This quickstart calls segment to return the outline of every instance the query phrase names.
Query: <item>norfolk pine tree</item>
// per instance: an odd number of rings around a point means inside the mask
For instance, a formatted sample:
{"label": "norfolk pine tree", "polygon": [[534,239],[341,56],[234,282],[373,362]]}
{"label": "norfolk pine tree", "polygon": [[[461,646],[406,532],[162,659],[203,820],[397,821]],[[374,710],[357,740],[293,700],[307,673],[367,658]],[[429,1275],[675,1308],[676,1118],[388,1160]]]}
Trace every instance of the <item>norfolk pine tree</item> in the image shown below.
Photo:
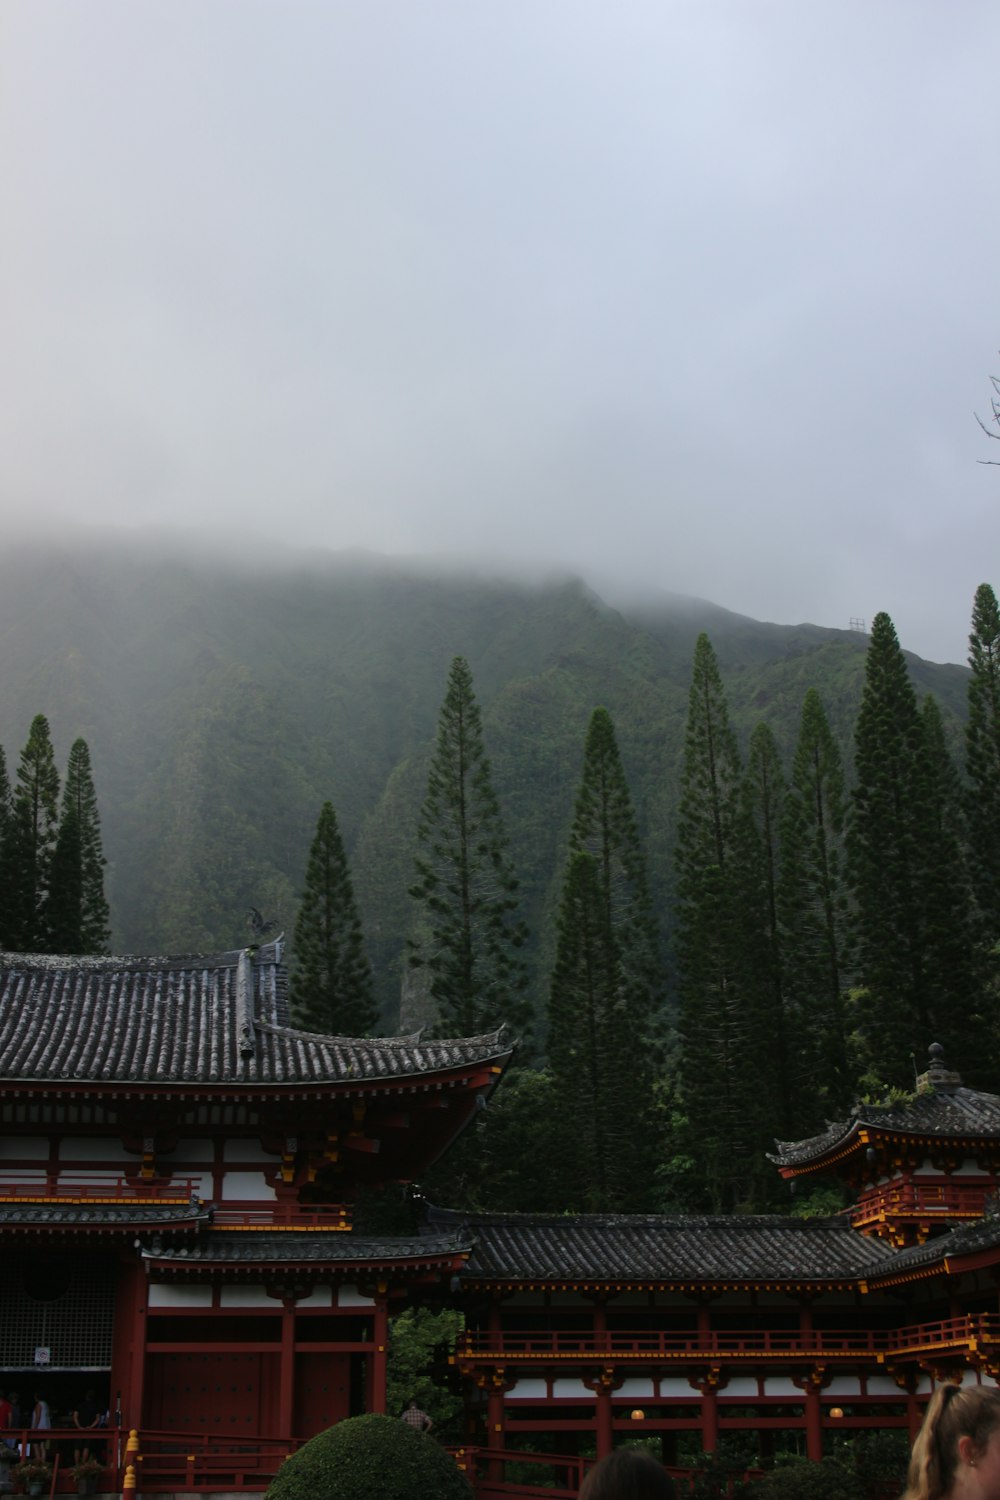
{"label": "norfolk pine tree", "polygon": [[377,1023],[370,965],[364,947],[362,928],[355,903],[347,860],[332,803],[327,800],[322,807],[308,859],[304,890],[294,932],[295,967],[290,983],[290,1001],[297,1025],[316,1032],[354,1036],[370,1036]]}
{"label": "norfolk pine tree", "polygon": [[99,817],[88,746],[80,737],[71,747],[63,793],[59,827],[52,863],[49,909],[49,937],[53,952],[72,954],[97,954],[106,952],[110,941],[108,905],[104,893],[104,866]]}
{"label": "norfolk pine tree", "polygon": [[783,821],[779,902],[784,964],[784,996],[791,1040],[790,1059],[798,1131],[807,1133],[850,1105],[854,1081],[848,1071],[845,1006],[847,901],[843,867],[845,801],[842,759],[816,689],[806,692]]}
{"label": "norfolk pine tree", "polygon": [[695,1152],[702,1162],[707,1193],[713,1210],[725,1210],[754,1197],[761,1189],[756,1176],[768,1136],[767,1037],[759,1024],[766,973],[760,891],[746,880],[755,836],[743,791],[741,765],[714,652],[704,632],[696,643],[687,725],[677,844],[677,942],[680,990],[681,1094]]}
{"label": "norfolk pine tree", "polygon": [[10,866],[8,942],[11,948],[26,952],[49,952],[48,905],[51,868],[58,827],[59,779],[55,764],[48,722],[44,715],[37,715],[32,722],[27,743],[21,753],[14,790],[9,843]]}
{"label": "norfolk pine tree", "polygon": [[0,746],[0,890],[7,894],[0,903],[0,952],[11,947],[7,932],[11,921],[10,906],[10,893],[12,889],[11,848],[13,813],[11,791],[4,753]]}
{"label": "norfolk pine tree", "polygon": [[761,1020],[773,1047],[773,1097],[772,1128],[783,1137],[801,1122],[796,1118],[790,1063],[790,1040],[784,999],[785,965],[783,950],[784,935],[779,922],[778,908],[781,856],[781,832],[787,788],[779,753],[770,727],[760,722],[751,734],[744,788],[748,811],[757,835],[756,849],[750,848],[750,859],[757,864],[755,872],[752,863],[745,873],[750,884],[759,888],[759,900],[764,922],[763,937],[767,960],[766,992]]}
{"label": "norfolk pine tree", "polygon": [[506,1022],[523,1032],[530,1019],[525,997],[526,971],[522,953],[526,930],[518,915],[518,886],[508,854],[507,840],[484,746],[481,718],[467,661],[457,656],[451,666],[417,832],[416,880],[409,893],[421,909],[417,935],[410,943],[410,965],[428,971],[430,993],[438,1008],[438,1034],[473,1035]]}
{"label": "norfolk pine tree", "polygon": [[651,1108],[654,1079],[655,1037],[661,993],[657,933],[649,899],[644,859],[610,714],[601,707],[592,715],[586,740],[558,926],[558,948],[550,987],[548,1052],[553,1079],[569,1129],[564,1151],[577,1206],[590,1209],[619,1210],[642,1207],[655,1166]]}
{"label": "norfolk pine tree", "polygon": [[950,840],[942,830],[941,802],[949,777],[942,764],[943,741],[933,724],[921,716],[892,621],[882,612],[873,619],[862,703],[855,732],[855,786],[848,838],[849,866],[855,906],[859,975],[868,1000],[861,1021],[873,1069],[889,1084],[907,1084],[913,1076],[914,1059],[923,1057],[931,1040],[942,1041],[954,1066],[972,1063],[972,1078],[979,1071],[962,1038],[979,1031],[980,1000],[961,949],[968,943],[963,878],[955,876]]}
{"label": "norfolk pine tree", "polygon": [[985,582],[976,589],[969,642],[970,680],[968,690],[968,718],[966,727],[967,825],[971,867],[978,910],[982,918],[984,942],[993,947],[1000,941],[1000,610],[993,588]]}

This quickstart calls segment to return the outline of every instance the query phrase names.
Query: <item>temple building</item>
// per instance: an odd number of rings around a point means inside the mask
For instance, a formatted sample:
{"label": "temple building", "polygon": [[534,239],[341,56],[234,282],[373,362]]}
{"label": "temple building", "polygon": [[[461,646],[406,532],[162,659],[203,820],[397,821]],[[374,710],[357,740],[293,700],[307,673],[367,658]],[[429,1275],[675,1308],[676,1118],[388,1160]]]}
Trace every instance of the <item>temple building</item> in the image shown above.
{"label": "temple building", "polygon": [[[468,1443],[496,1451],[601,1455],[625,1434],[657,1441],[668,1464],[716,1447],[726,1433],[754,1433],[762,1461],[781,1435],[819,1459],[833,1432],[915,1428],[936,1380],[995,1381],[1000,1373],[1000,1220],[994,1208],[1000,1171],[1000,1098],[964,1088],[935,1048],[915,1095],[889,1107],[863,1107],[810,1140],[778,1143],[773,1164],[792,1186],[825,1173],[851,1190],[852,1206],[834,1217],[474,1215],[432,1208],[419,1234],[376,1236],[352,1229],[353,1204],[365,1189],[416,1181],[486,1103],[512,1056],[504,1031],[454,1040],[356,1039],[307,1033],[290,1026],[280,943],[216,956],[142,959],[0,956],[0,1250],[7,1294],[0,1302],[0,1383],[27,1391],[41,1382],[53,1407],[68,1411],[86,1384],[120,1429],[155,1435],[162,1449],[206,1453],[215,1439],[247,1453],[267,1442],[280,1450],[353,1413],[385,1410],[389,1318],[424,1298],[461,1307],[467,1327],[453,1360],[466,1394]],[[247,1471],[222,1487],[264,1488],[264,1479]],[[140,1489],[158,1488],[149,1463]],[[160,1488],[185,1489],[174,1473]]]}

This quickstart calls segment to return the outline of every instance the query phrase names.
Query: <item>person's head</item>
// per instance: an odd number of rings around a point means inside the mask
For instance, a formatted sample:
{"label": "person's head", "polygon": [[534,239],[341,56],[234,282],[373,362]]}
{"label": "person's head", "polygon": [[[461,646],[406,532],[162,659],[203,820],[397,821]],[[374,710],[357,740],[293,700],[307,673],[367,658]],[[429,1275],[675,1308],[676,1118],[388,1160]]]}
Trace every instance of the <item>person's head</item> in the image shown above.
{"label": "person's head", "polygon": [[1000,1486],[1000,1391],[993,1387],[973,1386],[965,1388],[945,1383],[937,1389],[928,1405],[923,1424],[912,1448],[905,1500],[942,1500],[946,1497],[962,1495],[963,1500],[991,1500]]}
{"label": "person's head", "polygon": [[585,1477],[579,1493],[579,1500],[674,1500],[674,1487],[671,1479],[662,1466],[646,1451],[633,1448],[619,1448],[598,1462]]}

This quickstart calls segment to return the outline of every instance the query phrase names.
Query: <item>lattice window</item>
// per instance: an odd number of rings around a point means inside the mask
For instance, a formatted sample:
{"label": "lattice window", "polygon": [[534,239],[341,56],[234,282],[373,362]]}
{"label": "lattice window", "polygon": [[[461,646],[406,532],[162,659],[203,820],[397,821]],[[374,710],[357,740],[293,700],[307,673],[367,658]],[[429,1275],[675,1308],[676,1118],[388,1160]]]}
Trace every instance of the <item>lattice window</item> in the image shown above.
{"label": "lattice window", "polygon": [[[8,1263],[6,1292],[0,1299],[0,1348],[6,1368],[98,1369],[111,1367],[114,1302],[114,1266],[110,1263],[25,1259]],[[38,1352],[48,1350],[48,1359],[38,1357]]]}

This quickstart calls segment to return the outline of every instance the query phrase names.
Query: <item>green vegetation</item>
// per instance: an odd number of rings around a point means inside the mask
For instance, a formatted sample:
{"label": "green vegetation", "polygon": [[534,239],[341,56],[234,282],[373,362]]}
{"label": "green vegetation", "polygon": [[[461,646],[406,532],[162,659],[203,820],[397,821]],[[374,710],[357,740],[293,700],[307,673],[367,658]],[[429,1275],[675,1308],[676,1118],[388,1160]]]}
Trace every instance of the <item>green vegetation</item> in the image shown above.
{"label": "green vegetation", "polygon": [[266,1493],[268,1500],[415,1500],[468,1500],[472,1490],[452,1459],[433,1438],[411,1428],[396,1417],[368,1415],[347,1419],[317,1435],[285,1461]]}
{"label": "green vegetation", "polygon": [[523,1033],[530,1018],[523,996],[527,978],[521,951],[527,932],[518,917],[518,883],[509,857],[508,842],[485,751],[481,718],[467,661],[458,656],[452,662],[422,811],[417,826],[416,881],[409,891],[420,913],[410,948],[410,967],[425,970],[439,1036],[474,1035],[493,1028],[501,1017]]}
{"label": "green vegetation", "polygon": [[308,860],[303,897],[295,927],[294,948],[296,963],[290,982],[290,998],[295,1024],[316,1032],[354,1036],[373,1035],[378,1018],[373,996],[370,963],[366,954],[346,857],[332,802],[326,801],[322,808]]}

